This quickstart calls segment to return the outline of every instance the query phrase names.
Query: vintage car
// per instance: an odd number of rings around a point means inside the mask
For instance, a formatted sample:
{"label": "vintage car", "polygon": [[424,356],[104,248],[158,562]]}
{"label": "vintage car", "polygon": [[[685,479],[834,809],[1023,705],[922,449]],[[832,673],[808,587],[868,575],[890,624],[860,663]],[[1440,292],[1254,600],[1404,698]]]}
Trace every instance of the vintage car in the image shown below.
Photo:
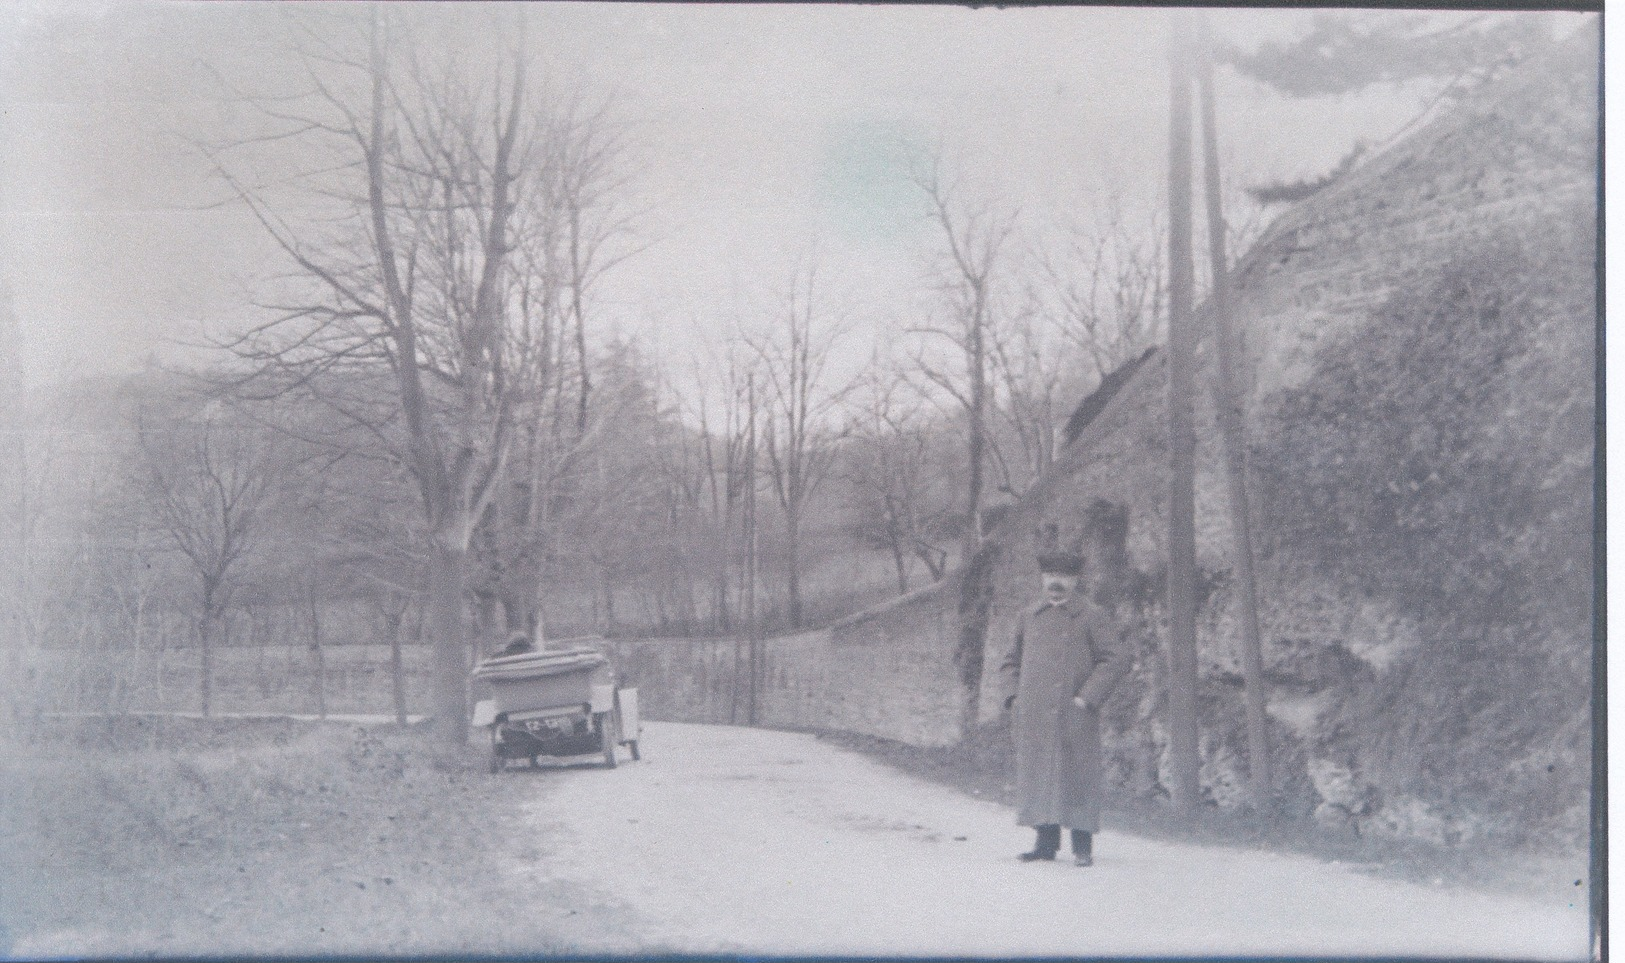
{"label": "vintage car", "polygon": [[492,657],[481,662],[472,673],[475,683],[490,694],[475,704],[473,725],[490,729],[492,746],[491,772],[501,772],[508,760],[528,759],[533,768],[539,766],[539,758],[600,755],[605,768],[615,768],[617,746],[628,746],[632,760],[640,759],[637,690],[616,688],[614,670],[606,656],[590,647],[570,646]]}

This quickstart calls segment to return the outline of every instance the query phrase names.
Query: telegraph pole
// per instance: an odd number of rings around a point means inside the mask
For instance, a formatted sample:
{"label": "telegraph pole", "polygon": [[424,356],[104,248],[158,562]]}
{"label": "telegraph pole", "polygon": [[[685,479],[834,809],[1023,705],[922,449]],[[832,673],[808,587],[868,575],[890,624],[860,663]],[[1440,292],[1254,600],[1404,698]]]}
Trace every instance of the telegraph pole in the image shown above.
{"label": "telegraph pole", "polygon": [[1249,793],[1253,807],[1261,811],[1271,806],[1272,780],[1267,734],[1266,685],[1264,677],[1256,579],[1250,521],[1250,505],[1246,485],[1245,432],[1237,386],[1230,298],[1230,283],[1220,185],[1211,35],[1204,11],[1197,14],[1197,67],[1203,142],[1206,208],[1212,283],[1209,302],[1214,323],[1213,336],[1216,347],[1216,375],[1212,387],[1220,432],[1242,617],[1241,661],[1245,678],[1245,712],[1249,762]]}
{"label": "telegraph pole", "polygon": [[1169,207],[1169,307],[1168,340],[1169,478],[1167,516],[1168,683],[1167,693],[1172,805],[1181,812],[1194,812],[1200,797],[1197,698],[1198,671],[1195,628],[1196,608],[1194,506],[1195,438],[1192,399],[1195,333],[1193,326],[1194,279],[1192,245],[1192,121],[1189,12],[1171,11],[1171,105]]}

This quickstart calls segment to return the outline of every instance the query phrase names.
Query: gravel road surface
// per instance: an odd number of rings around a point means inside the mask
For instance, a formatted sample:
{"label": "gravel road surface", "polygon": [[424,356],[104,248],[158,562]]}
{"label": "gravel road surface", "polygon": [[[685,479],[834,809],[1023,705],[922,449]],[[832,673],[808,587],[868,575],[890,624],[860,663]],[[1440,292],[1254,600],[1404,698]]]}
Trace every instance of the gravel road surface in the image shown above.
{"label": "gravel road surface", "polygon": [[[1576,887],[1572,904],[1539,904],[1505,896],[1386,880],[1304,857],[1152,841],[1108,832],[1096,839],[1096,865],[1022,864],[1013,858],[1032,841],[1007,808],[912,778],[804,734],[670,723],[645,723],[643,761],[608,770],[581,768],[535,775],[548,788],[526,804],[529,820],[559,842],[544,861],[514,859],[514,884],[550,879],[582,892],[590,902],[570,925],[582,944],[602,951],[819,955],[1092,956],[1109,955],[1380,956],[1578,959],[1588,954],[1585,888]],[[608,940],[591,922],[598,913],[613,914],[621,934]]]}

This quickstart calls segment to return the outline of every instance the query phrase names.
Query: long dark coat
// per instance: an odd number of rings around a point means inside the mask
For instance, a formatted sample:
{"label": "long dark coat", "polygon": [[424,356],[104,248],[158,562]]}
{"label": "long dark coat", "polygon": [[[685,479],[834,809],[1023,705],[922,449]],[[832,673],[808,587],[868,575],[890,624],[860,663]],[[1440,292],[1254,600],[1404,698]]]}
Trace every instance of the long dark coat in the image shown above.
{"label": "long dark coat", "polygon": [[[1103,609],[1076,595],[1063,605],[1043,604],[1024,613],[1018,625],[1014,649],[1000,671],[1017,677],[1013,735],[1016,752],[1018,823],[1027,827],[1051,824],[1092,832],[1097,831],[1104,792],[1103,756],[1099,724],[1099,707],[1129,668],[1131,656],[1113,619]],[[1074,697],[1082,697],[1085,706],[1075,705]]]}

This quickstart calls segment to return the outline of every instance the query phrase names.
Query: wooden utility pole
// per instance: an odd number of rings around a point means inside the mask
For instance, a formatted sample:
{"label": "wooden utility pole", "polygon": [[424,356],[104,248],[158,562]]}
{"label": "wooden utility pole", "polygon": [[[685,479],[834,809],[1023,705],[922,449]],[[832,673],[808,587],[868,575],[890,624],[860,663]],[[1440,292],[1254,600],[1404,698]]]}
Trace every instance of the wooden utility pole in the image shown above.
{"label": "wooden utility pole", "polygon": [[1194,431],[1192,397],[1195,333],[1193,324],[1192,179],[1190,40],[1190,13],[1178,9],[1171,13],[1171,112],[1169,204],[1169,260],[1170,274],[1168,344],[1169,468],[1167,592],[1169,625],[1167,698],[1172,802],[1177,810],[1189,812],[1196,808],[1200,795],[1198,725],[1196,710],[1198,675],[1195,627],[1196,609],[1194,512]]}
{"label": "wooden utility pole", "polygon": [[1209,303],[1214,324],[1217,370],[1212,389],[1222,443],[1227,495],[1230,510],[1234,560],[1239,584],[1242,622],[1241,658],[1245,677],[1245,710],[1249,757],[1249,792],[1251,805],[1257,810],[1268,809],[1273,795],[1266,718],[1267,685],[1264,677],[1250,519],[1250,505],[1246,485],[1245,428],[1237,389],[1224,218],[1221,200],[1211,37],[1206,13],[1197,13],[1197,72],[1203,140],[1206,209],[1212,281]]}

